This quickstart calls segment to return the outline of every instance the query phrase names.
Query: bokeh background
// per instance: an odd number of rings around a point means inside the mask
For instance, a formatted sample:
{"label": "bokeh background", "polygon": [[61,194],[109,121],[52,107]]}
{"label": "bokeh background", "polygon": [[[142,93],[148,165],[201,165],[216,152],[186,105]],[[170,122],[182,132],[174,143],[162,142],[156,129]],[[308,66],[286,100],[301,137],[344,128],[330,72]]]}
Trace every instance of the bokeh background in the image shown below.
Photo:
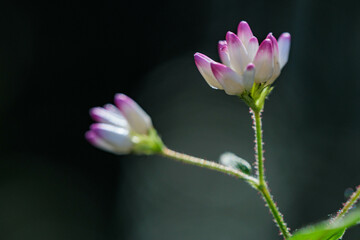
{"label": "bokeh background", "polygon": [[[253,162],[253,132],[248,110],[237,98],[209,88],[198,72],[193,61],[194,52],[202,52],[217,60],[217,41],[224,39],[227,30],[235,31],[240,20],[248,21],[255,35],[262,40],[271,30],[276,37],[286,30],[293,35],[289,62],[276,82],[274,91],[265,105],[264,121],[266,172],[275,199],[292,230],[327,218],[337,211],[345,200],[344,191],[360,184],[359,132],[360,110],[359,97],[360,7],[357,1],[265,0],[242,1],[238,0],[126,1],[0,1],[0,239],[5,240],[93,240],[108,239],[145,240],[192,239],[196,240],[281,239],[269,213],[259,195],[244,183],[228,176],[154,156],[115,156],[92,147],[84,139],[84,134],[91,122],[87,112],[89,108],[111,102],[115,93],[122,92],[134,98],[151,116],[155,125],[168,147],[184,152],[216,161],[222,152],[231,151]],[[359,240],[360,231],[358,227],[348,231],[345,240]]]}

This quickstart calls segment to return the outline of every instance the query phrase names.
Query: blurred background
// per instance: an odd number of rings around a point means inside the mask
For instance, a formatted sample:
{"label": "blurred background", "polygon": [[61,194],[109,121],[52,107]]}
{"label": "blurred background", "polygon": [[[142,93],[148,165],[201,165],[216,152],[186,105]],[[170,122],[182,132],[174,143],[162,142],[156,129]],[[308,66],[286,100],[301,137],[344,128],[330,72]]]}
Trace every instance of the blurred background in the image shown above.
{"label": "blurred background", "polygon": [[[360,184],[359,131],[360,112],[359,103],[360,7],[357,1],[264,0],[242,1],[238,0],[120,1],[1,1],[0,10],[0,240],[69,240],[92,239],[166,240],[194,239],[198,240],[269,239],[282,239],[259,195],[245,183],[219,173],[182,164],[155,156],[116,156],[96,149],[84,140],[84,133],[92,122],[88,114],[89,108],[111,102],[115,93],[122,92],[135,99],[149,114],[167,146],[175,150],[216,161],[222,152],[231,151],[252,162],[254,158],[253,132],[247,107],[239,99],[209,88],[194,65],[193,54],[198,51],[218,60],[217,41],[224,39],[228,30],[235,31],[239,22],[246,19],[255,34],[262,41],[270,31],[277,37],[283,32],[291,32],[292,40],[289,62],[275,84],[275,89],[266,104],[263,118],[267,177],[276,201],[292,230],[326,219],[338,210],[346,199],[344,195],[345,190]],[[345,240],[359,239],[360,231],[358,227],[348,231]]]}

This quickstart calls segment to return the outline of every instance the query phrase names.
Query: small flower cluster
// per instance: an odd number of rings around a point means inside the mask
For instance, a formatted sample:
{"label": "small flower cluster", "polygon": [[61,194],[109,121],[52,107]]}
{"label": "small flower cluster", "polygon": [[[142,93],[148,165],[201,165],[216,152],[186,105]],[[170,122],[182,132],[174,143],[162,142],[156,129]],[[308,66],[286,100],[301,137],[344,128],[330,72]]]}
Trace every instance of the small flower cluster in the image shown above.
{"label": "small flower cluster", "polygon": [[112,104],[107,104],[103,107],[95,107],[90,110],[90,115],[94,121],[98,122],[91,125],[89,130],[85,135],[86,139],[95,146],[103,150],[117,154],[127,154],[132,152],[137,153],[143,153],[148,154],[160,151],[163,145],[161,140],[157,135],[155,131],[150,117],[137,103],[127,96],[123,94],[115,94],[115,106]]}
{"label": "small flower cluster", "polygon": [[219,41],[218,46],[219,56],[223,64],[216,62],[205,55],[200,53],[194,55],[196,65],[199,71],[209,85],[213,88],[218,89],[222,89],[229,95],[241,95],[245,93],[250,93],[253,89],[254,85],[270,86],[280,74],[281,70],[287,62],[289,53],[291,37],[289,33],[283,33],[277,41],[271,32],[259,46],[258,40],[253,34],[247,22],[243,21],[238,25],[237,35],[229,31],[226,35],[226,41]]}

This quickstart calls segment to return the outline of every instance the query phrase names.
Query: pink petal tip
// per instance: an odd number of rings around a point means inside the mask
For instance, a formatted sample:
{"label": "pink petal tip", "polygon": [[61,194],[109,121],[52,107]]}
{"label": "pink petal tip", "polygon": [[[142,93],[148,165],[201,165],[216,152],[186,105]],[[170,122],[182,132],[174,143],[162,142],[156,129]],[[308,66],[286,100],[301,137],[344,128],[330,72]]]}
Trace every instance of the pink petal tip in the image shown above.
{"label": "pink petal tip", "polygon": [[99,116],[99,112],[100,112],[102,108],[100,107],[94,107],[89,110],[89,114],[94,121],[101,121],[101,117]]}
{"label": "pink petal tip", "polygon": [[228,31],[226,35],[226,41],[231,44],[239,44],[240,42],[240,40],[238,36],[232,32]]}
{"label": "pink petal tip", "polygon": [[119,93],[115,95],[114,100],[114,101],[116,105],[119,109],[120,111],[123,107],[125,103],[125,105],[130,105],[134,103],[134,99],[133,101],[131,98],[124,94],[120,93]]}
{"label": "pink petal tip", "polygon": [[246,21],[241,21],[238,26],[238,35],[245,35],[249,37],[253,36],[253,34],[249,25]]}
{"label": "pink petal tip", "polygon": [[272,51],[272,42],[271,40],[267,38],[268,39],[262,40],[264,41],[260,44],[258,52],[259,51],[273,52]]}
{"label": "pink petal tip", "polygon": [[93,131],[90,130],[85,133],[85,137],[87,141],[94,145],[96,144],[99,138]]}
{"label": "pink petal tip", "polygon": [[203,66],[205,64],[209,64],[207,63],[214,61],[207,56],[201,53],[198,53],[198,52],[194,54],[195,65],[196,64],[199,68],[199,66]]}
{"label": "pink petal tip", "polygon": [[227,42],[224,40],[222,40],[218,42],[218,46],[219,50],[223,50],[227,49]]}
{"label": "pink petal tip", "polygon": [[249,71],[253,70],[255,67],[256,66],[252,63],[251,63],[247,65],[246,70]]}
{"label": "pink petal tip", "polygon": [[228,67],[225,66],[225,65],[218,63],[211,63],[211,69],[215,77],[215,78],[219,79],[223,74],[224,72],[228,71]]}
{"label": "pink petal tip", "polygon": [[279,38],[290,39],[291,39],[291,37],[290,33],[286,32],[284,33],[282,33]]}

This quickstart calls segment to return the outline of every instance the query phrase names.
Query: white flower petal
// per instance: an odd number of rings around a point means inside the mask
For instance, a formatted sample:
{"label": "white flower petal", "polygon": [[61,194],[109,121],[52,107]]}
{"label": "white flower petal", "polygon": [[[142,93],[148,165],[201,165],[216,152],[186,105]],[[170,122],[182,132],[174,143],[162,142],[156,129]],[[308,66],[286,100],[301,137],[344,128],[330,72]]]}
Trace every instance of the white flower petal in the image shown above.
{"label": "white flower petal", "polygon": [[129,125],[127,121],[123,115],[120,112],[118,113],[113,112],[108,110],[104,108],[99,107],[95,107],[91,109],[90,110],[90,115],[93,119],[94,121],[111,124],[117,126],[129,129]]}
{"label": "white flower petal", "polygon": [[271,40],[273,49],[274,64],[274,68],[273,73],[271,77],[267,82],[266,84],[269,85],[273,83],[277,78],[280,74],[281,70],[279,60],[279,50],[278,43],[275,37],[271,33],[266,37]]}
{"label": "white flower petal", "polygon": [[254,83],[255,71],[255,65],[251,63],[246,67],[246,69],[243,75],[243,84],[245,89],[250,92]]}
{"label": "white flower petal", "polygon": [[219,41],[218,46],[218,50],[220,58],[223,64],[224,64],[229,67],[230,67],[230,59],[228,51],[227,42],[225,41]]}
{"label": "white flower petal", "polygon": [[253,37],[253,34],[250,27],[246,21],[241,21],[238,26],[237,33],[238,36],[243,44],[244,44],[245,48],[247,48],[247,46],[251,37]]}
{"label": "white flower petal", "polygon": [[87,140],[89,142],[94,146],[100,149],[104,150],[108,152],[115,153],[117,153],[115,147],[114,147],[110,144],[105,141],[100,137],[94,133],[94,132],[90,130],[91,131],[86,132],[85,137]]}
{"label": "white flower petal", "polygon": [[290,47],[291,37],[289,33],[282,33],[278,40],[279,50],[279,58],[280,68],[282,69],[287,62],[288,60],[289,53]]}
{"label": "white flower petal", "polygon": [[[112,146],[115,152],[120,154],[124,154],[128,153],[132,150],[133,144],[129,135],[129,130],[124,128],[117,127],[109,124],[103,123],[97,123],[91,125],[91,132],[93,132],[97,136],[104,142]],[[104,145],[99,145],[100,142],[98,138],[98,145],[102,147],[104,147]]]}
{"label": "white flower petal", "polygon": [[258,83],[263,83],[269,80],[273,74],[274,64],[273,50],[271,40],[267,39],[265,39],[261,44],[256,55],[254,59],[255,71],[255,82]]}
{"label": "white flower petal", "polygon": [[273,73],[269,80],[266,83],[266,85],[270,85],[277,79],[281,72],[280,66],[279,62],[275,62],[274,64]]}
{"label": "white flower petal", "polygon": [[131,128],[131,129],[140,134],[147,134],[148,130],[153,127],[151,119],[149,116],[137,103],[127,96],[123,94],[116,94],[115,97],[115,103],[128,122]]}
{"label": "white flower petal", "polygon": [[231,32],[228,32],[226,36],[226,40],[228,45],[228,49],[230,58],[231,66],[237,73],[242,74],[245,69],[246,66],[250,63],[250,59],[248,55],[247,51],[245,47],[238,37],[238,36]]}
{"label": "white flower petal", "polygon": [[209,85],[211,87],[215,89],[223,89],[221,85],[216,79],[213,74],[211,70],[210,64],[216,61],[214,61],[205,55],[200,53],[195,53],[194,57],[195,61],[195,63],[199,71],[205,80]]}
{"label": "white flower petal", "polygon": [[276,39],[272,34],[273,33],[269,33],[267,37],[267,39],[269,39],[271,41],[273,50],[274,61],[278,61],[279,55],[279,50],[278,43]]}
{"label": "white flower petal", "polygon": [[117,107],[112,104],[105,104],[104,107],[105,109],[119,116],[124,117],[123,115]]}
{"label": "white flower petal", "polygon": [[247,49],[248,53],[248,55],[251,61],[253,61],[256,54],[258,50],[259,46],[258,39],[254,36],[251,38],[250,39],[248,43]]}
{"label": "white flower petal", "polygon": [[236,95],[240,94],[244,91],[244,87],[242,81],[241,76],[240,76],[230,68],[225,65],[218,63],[211,63],[211,68],[215,77],[220,83],[223,87],[225,91],[228,95]]}

